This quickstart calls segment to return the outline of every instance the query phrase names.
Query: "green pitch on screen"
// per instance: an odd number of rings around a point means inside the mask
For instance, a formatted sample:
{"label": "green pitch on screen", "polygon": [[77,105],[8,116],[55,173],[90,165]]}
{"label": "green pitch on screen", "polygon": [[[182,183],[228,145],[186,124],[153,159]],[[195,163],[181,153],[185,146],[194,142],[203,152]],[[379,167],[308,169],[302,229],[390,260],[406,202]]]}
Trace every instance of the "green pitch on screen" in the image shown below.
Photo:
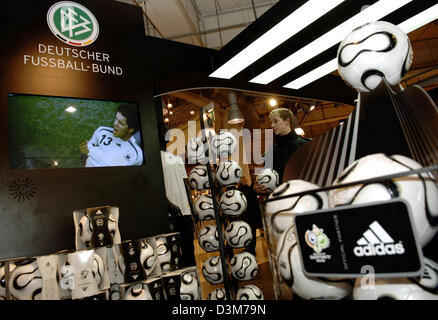
{"label": "green pitch on screen", "polygon": [[[61,168],[71,168],[84,167],[86,158],[79,150],[79,146],[82,142],[91,138],[95,130],[100,126],[113,127],[115,109],[122,103],[117,102],[35,96],[15,95],[8,95],[8,120],[10,159],[10,168],[16,169]],[[73,112],[65,111],[71,106],[77,110]]]}

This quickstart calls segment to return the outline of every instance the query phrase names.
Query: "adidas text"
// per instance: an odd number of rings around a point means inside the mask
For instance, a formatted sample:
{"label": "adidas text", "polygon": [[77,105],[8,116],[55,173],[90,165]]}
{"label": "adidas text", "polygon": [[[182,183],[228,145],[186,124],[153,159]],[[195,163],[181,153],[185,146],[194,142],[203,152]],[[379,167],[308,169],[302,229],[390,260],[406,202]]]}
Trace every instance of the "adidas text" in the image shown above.
{"label": "adidas text", "polygon": [[400,242],[395,244],[394,243],[386,244],[382,243],[373,245],[374,244],[370,244],[362,246],[356,246],[353,251],[355,255],[359,257],[366,256],[374,256],[397,255],[401,255],[405,253],[404,245]]}

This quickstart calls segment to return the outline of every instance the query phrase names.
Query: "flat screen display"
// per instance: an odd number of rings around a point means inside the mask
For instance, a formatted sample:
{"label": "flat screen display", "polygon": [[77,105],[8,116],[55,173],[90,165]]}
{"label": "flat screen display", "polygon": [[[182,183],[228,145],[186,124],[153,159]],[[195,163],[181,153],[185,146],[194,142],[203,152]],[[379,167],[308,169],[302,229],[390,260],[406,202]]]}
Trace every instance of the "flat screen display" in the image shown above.
{"label": "flat screen display", "polygon": [[8,98],[8,125],[10,164],[11,169],[38,169],[61,168],[100,167],[138,166],[144,164],[143,144],[141,138],[139,112],[137,103],[46,96],[15,94],[9,93]]}

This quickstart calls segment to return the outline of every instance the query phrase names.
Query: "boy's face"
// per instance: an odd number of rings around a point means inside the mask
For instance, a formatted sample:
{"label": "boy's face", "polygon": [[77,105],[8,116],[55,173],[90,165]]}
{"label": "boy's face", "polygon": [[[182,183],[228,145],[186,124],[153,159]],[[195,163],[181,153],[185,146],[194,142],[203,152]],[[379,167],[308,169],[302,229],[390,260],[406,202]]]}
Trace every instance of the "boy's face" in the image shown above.
{"label": "boy's face", "polygon": [[284,135],[290,132],[291,131],[289,118],[285,119],[287,120],[282,119],[279,115],[274,115],[270,117],[271,124],[271,128],[272,128],[275,135]]}
{"label": "boy's face", "polygon": [[133,132],[133,129],[128,127],[127,120],[125,116],[124,116],[119,112],[117,112],[115,118],[114,125],[114,131],[113,133],[115,137],[118,137],[124,140],[125,140],[131,136]]}

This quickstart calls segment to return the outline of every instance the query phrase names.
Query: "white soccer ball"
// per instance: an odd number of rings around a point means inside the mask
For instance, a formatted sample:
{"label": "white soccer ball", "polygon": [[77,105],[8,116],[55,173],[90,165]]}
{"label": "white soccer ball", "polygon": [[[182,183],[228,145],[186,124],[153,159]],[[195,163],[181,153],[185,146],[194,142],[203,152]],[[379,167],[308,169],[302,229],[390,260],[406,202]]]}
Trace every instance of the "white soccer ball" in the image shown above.
{"label": "white soccer ball", "polygon": [[[0,300],[5,300],[7,299],[6,294],[6,265],[2,263],[0,263]],[[11,262],[9,262],[9,274],[13,273],[12,272],[15,268],[15,264]]]}
{"label": "white soccer ball", "polygon": [[40,300],[42,291],[43,284],[42,275],[38,267],[36,258],[23,261],[17,262],[15,268],[12,272],[9,279],[9,291],[13,299],[20,300]]}
{"label": "white soccer ball", "polygon": [[209,160],[208,153],[209,148],[208,143],[207,141],[203,141],[203,137],[197,137],[189,139],[187,146],[187,157],[190,164],[200,163],[201,164],[207,164],[208,160]]}
{"label": "white soccer ball", "polygon": [[216,288],[210,292],[208,296],[208,300],[227,300],[226,297],[225,289],[223,288]]}
{"label": "white soccer ball", "polygon": [[220,158],[225,157],[227,157],[233,155],[236,150],[237,146],[237,141],[233,134],[227,131],[221,131],[221,132],[215,135],[211,141],[212,151],[215,156]]}
{"label": "white soccer ball", "polygon": [[[422,173],[393,179],[379,183],[375,183],[364,185],[359,185],[343,188],[334,189],[329,192],[329,206],[334,207],[344,205],[350,205],[389,200],[395,198],[402,198],[408,202],[411,210],[417,235],[422,246],[426,245],[433,237],[438,229],[438,189],[432,177],[429,173]],[[336,185],[398,173],[405,172],[414,169],[418,169],[422,167],[419,163],[407,157],[399,155],[389,156],[381,153],[366,156],[357,160],[347,167],[343,172],[335,181],[332,185]]]}
{"label": "white soccer ball", "polygon": [[224,214],[232,216],[238,216],[244,212],[247,208],[247,200],[245,196],[241,191],[237,190],[228,190],[221,196],[220,203],[220,207]]}
{"label": "white soccer ball", "polygon": [[234,221],[229,224],[226,228],[225,233],[225,237],[229,245],[234,248],[240,248],[247,247],[251,242],[253,238],[252,234],[252,230],[248,223],[238,220],[239,221]]}
{"label": "white soccer ball", "polygon": [[275,191],[273,190],[279,186],[280,180],[278,173],[274,170],[269,168],[265,168],[267,169],[262,170],[257,176],[256,180],[258,185],[261,186],[265,186],[269,191],[270,192]]}
{"label": "white soccer ball", "polygon": [[194,272],[188,272],[181,275],[181,281],[180,294],[181,300],[200,300],[199,288],[199,284],[198,279],[196,275],[196,272],[192,271]]}
{"label": "white soccer ball", "polygon": [[327,279],[323,279],[308,277],[303,273],[302,267],[302,263],[295,232],[294,230],[294,226],[290,226],[281,236],[279,243],[277,245],[277,249],[276,256],[278,272],[281,278],[291,289],[294,293],[303,299],[309,300],[313,299],[332,300],[342,299],[349,295],[353,288],[349,282],[341,280],[331,281]]}
{"label": "white soccer ball", "polygon": [[220,163],[217,169],[216,176],[216,178],[220,186],[230,186],[235,185],[240,181],[243,176],[241,166],[240,168],[239,164],[232,160],[227,160],[225,161]]}
{"label": "white soccer ball", "polygon": [[262,291],[256,286],[251,284],[249,285],[245,285],[238,289],[236,296],[237,300],[264,300],[264,297]]}
{"label": "white soccer ball", "polygon": [[422,275],[419,281],[414,278],[399,278],[375,279],[373,283],[369,283],[365,279],[359,278],[356,280],[355,287],[353,291],[353,299],[358,300],[438,300],[438,264],[431,260],[425,257],[424,260],[424,267]]}
{"label": "white soccer ball", "polygon": [[93,276],[96,281],[98,287],[100,286],[104,279],[105,267],[104,263],[100,255],[96,254],[94,256],[92,272]]}
{"label": "white soccer ball", "polygon": [[188,177],[190,185],[192,189],[202,191],[210,188],[210,185],[208,175],[207,167],[204,165],[198,165],[193,168],[190,172]]}
{"label": "white soccer ball", "polygon": [[156,248],[158,261],[160,265],[162,271],[170,271],[171,253],[168,244],[165,237],[158,237],[156,240]]}
{"label": "white soccer ball", "polygon": [[195,211],[200,221],[215,219],[215,214],[214,210],[213,199],[211,195],[202,195],[196,200],[195,205]]}
{"label": "white soccer ball", "polygon": [[223,283],[223,274],[222,269],[221,260],[220,256],[213,256],[208,259],[203,263],[202,268],[202,273],[206,281],[210,283],[211,284],[218,284]]}
{"label": "white soccer ball", "polygon": [[219,250],[219,238],[217,229],[216,225],[208,225],[203,228],[200,231],[198,235],[198,242],[202,249],[203,249],[207,252],[211,252]]}
{"label": "white soccer ball", "polygon": [[392,85],[397,85],[411,66],[413,53],[410,41],[407,35],[397,26],[385,21],[377,21],[365,24],[351,31],[341,43],[338,49],[338,70],[344,81],[357,90],[361,92],[366,92],[371,91],[376,88],[381,81],[383,77]]}
{"label": "white soccer ball", "polygon": [[146,284],[138,283],[128,287],[123,298],[123,300],[153,300],[153,299]]}
{"label": "white soccer ball", "polygon": [[241,252],[233,257],[230,262],[232,276],[236,279],[241,281],[252,280],[257,275],[258,271],[258,264],[255,256],[247,252]]}
{"label": "white soccer ball", "polygon": [[142,246],[140,254],[140,261],[145,271],[147,276],[150,276],[154,270],[156,266],[157,260],[157,258],[153,247],[145,241],[143,239],[142,244]]}
{"label": "white soccer ball", "polygon": [[[324,209],[328,207],[328,197],[326,192],[316,192],[300,196],[295,196],[266,203],[265,208],[266,220],[269,222],[272,235],[278,240],[280,236],[293,222],[294,215],[315,210]],[[297,179],[298,180],[290,180],[282,184],[278,187],[269,195],[268,199],[275,199],[275,198],[312,190],[319,189],[317,185],[306,181]]]}

